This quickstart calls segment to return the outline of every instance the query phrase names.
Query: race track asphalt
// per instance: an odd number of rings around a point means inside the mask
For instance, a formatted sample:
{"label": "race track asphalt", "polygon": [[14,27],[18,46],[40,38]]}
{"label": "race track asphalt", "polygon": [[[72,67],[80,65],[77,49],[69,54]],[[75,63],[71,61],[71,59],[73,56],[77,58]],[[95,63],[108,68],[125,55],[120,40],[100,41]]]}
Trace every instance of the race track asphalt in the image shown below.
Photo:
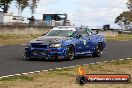
{"label": "race track asphalt", "polygon": [[132,41],[108,41],[107,44],[107,46],[103,53],[103,56],[99,57],[93,57],[89,56],[85,57],[79,57],[76,59],[72,61],[47,61],[43,60],[29,61],[25,61],[22,56],[23,56],[24,52],[24,47],[26,47],[21,45],[9,46],[0,46],[0,76],[12,75],[17,74],[25,73],[27,72],[38,71],[52,69],[63,67],[79,65],[92,63],[104,61],[116,60],[117,59],[131,58],[132,56]]}

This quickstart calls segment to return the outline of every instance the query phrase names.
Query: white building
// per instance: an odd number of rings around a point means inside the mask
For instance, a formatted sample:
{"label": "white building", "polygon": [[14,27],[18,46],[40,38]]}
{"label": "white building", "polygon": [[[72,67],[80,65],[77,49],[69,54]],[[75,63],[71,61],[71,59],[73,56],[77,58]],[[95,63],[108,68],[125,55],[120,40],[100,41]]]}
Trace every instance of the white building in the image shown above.
{"label": "white building", "polygon": [[24,17],[20,16],[13,16],[13,13],[6,13],[0,12],[0,24],[5,25],[12,25],[14,23],[24,23],[25,20]]}
{"label": "white building", "polygon": [[12,22],[13,18],[13,13],[6,13],[0,12],[0,23],[3,24],[4,22],[4,24]]}

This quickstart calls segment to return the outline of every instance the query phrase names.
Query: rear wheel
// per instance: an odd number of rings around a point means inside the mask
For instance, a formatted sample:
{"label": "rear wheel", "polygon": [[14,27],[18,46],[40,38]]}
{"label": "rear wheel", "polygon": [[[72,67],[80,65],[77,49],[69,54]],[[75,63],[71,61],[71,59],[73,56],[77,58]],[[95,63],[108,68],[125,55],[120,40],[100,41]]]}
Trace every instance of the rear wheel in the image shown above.
{"label": "rear wheel", "polygon": [[93,54],[94,57],[100,57],[102,54],[103,49],[103,45],[100,43],[98,43],[95,49],[95,52]]}
{"label": "rear wheel", "polygon": [[67,49],[66,60],[70,61],[74,59],[75,54],[74,49],[74,47],[70,45],[70,46],[67,47]]}

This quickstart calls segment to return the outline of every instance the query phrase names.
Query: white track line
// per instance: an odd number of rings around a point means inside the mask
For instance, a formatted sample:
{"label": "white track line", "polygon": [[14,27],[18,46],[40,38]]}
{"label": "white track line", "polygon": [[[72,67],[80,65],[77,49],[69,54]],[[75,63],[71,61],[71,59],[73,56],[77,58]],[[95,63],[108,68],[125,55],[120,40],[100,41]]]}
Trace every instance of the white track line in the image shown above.
{"label": "white track line", "polygon": [[118,60],[113,60],[110,62],[114,62]]}
{"label": "white track line", "polygon": [[[29,72],[27,73],[17,74],[5,76],[0,77],[0,79],[5,78],[17,76],[26,75],[36,73],[45,72],[57,70],[65,69],[78,67],[82,66],[86,66],[91,64],[92,65],[97,64],[110,62],[121,61],[126,60],[124,59],[119,59],[117,60],[105,61],[93,63],[86,64],[80,65],[71,66],[67,67],[58,68],[45,70],[39,71]],[[127,60],[131,60],[132,58],[126,58]],[[0,44],[0,46],[1,46],[1,45]]]}
{"label": "white track line", "polygon": [[94,65],[96,63],[90,63],[90,65]]}
{"label": "white track line", "polygon": [[103,62],[96,62],[96,64],[101,64]]}
{"label": "white track line", "polygon": [[21,74],[15,74],[15,76],[21,76]]}
{"label": "white track line", "polygon": [[22,73],[22,75],[28,75],[28,73]]}
{"label": "white track line", "polygon": [[8,78],[10,76],[2,76],[2,78]]}
{"label": "white track line", "polygon": [[126,59],[124,59],[119,59],[119,61],[122,61]]}
{"label": "white track line", "polygon": [[126,58],[127,60],[131,60],[132,58]]}
{"label": "white track line", "polygon": [[48,72],[48,70],[42,70],[42,72]]}
{"label": "white track line", "polygon": [[16,75],[8,75],[8,77],[14,77]]}
{"label": "white track line", "polygon": [[110,62],[108,61],[102,61],[105,63]]}
{"label": "white track line", "polygon": [[28,72],[28,74],[33,74],[35,72]]}
{"label": "white track line", "polygon": [[63,69],[68,69],[70,67],[63,67]]}
{"label": "white track line", "polygon": [[49,71],[53,71],[53,69],[49,69]]}
{"label": "white track line", "polygon": [[42,71],[33,71],[36,73],[40,73]]}
{"label": "white track line", "polygon": [[54,68],[57,70],[62,70],[62,68]]}

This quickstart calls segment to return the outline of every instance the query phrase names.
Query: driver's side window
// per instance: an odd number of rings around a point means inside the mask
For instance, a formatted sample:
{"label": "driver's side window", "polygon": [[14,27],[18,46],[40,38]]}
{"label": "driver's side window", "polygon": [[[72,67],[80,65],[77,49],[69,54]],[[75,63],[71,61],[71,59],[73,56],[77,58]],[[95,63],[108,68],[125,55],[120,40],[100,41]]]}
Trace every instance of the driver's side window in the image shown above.
{"label": "driver's side window", "polygon": [[82,36],[86,36],[89,37],[89,35],[85,29],[83,29],[82,31],[81,29],[81,34]]}
{"label": "driver's side window", "polygon": [[79,32],[75,33],[78,34],[74,36],[78,36],[80,38],[84,36],[85,37],[89,37],[89,35],[85,29],[83,28],[77,31]]}

